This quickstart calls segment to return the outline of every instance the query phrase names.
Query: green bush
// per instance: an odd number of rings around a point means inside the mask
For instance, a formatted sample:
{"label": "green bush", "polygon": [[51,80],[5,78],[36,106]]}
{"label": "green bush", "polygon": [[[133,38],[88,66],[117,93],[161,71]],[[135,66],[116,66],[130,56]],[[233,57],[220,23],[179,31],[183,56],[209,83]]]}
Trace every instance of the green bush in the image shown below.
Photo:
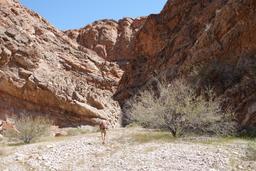
{"label": "green bush", "polygon": [[159,95],[158,95],[152,91],[144,91],[135,97],[129,102],[131,105],[130,113],[130,117],[132,121],[140,124],[145,127],[167,129],[171,132],[173,136],[180,136],[187,132],[192,131],[200,133],[223,134],[229,134],[235,130],[236,126],[231,121],[233,118],[233,112],[222,112],[220,105],[220,99],[216,98],[212,90],[208,90],[205,95],[197,95],[196,91],[186,82],[183,80],[177,80],[169,84],[159,84]]}
{"label": "green bush", "polygon": [[17,119],[16,118],[15,124],[20,133],[15,132],[12,130],[8,130],[3,134],[11,141],[20,141],[27,144],[33,142],[31,141],[35,141],[41,137],[46,135],[49,134],[50,128],[50,127],[52,124],[52,123],[48,118],[39,116],[35,117],[29,116],[25,116],[25,115],[21,117]]}

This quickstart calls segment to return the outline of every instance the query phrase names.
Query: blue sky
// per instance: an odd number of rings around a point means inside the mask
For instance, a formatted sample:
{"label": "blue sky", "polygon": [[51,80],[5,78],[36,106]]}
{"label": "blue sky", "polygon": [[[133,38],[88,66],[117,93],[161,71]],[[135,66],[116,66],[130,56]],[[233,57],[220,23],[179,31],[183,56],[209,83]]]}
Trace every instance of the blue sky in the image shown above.
{"label": "blue sky", "polygon": [[49,21],[50,23],[63,30],[78,28],[80,28],[96,20],[103,19],[119,19],[125,17],[132,17],[145,16],[154,13],[159,13],[163,7],[167,0],[19,0],[23,5],[29,8],[38,13]]}

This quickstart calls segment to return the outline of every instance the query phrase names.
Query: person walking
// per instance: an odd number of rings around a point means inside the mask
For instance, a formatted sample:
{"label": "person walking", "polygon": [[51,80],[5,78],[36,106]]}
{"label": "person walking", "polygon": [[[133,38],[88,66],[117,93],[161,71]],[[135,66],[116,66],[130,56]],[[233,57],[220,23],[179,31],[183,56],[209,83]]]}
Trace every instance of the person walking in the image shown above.
{"label": "person walking", "polygon": [[109,125],[108,121],[104,120],[101,120],[99,126],[99,127],[101,134],[102,144],[105,144],[106,138],[108,126],[108,123]]}

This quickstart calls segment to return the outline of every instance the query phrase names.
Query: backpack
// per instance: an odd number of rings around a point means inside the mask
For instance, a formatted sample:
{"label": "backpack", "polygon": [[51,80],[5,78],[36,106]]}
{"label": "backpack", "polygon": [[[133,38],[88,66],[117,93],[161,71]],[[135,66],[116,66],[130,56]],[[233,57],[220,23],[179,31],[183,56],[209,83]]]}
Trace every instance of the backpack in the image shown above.
{"label": "backpack", "polygon": [[104,119],[100,124],[100,126],[99,124],[100,129],[108,129],[108,125],[106,121]]}

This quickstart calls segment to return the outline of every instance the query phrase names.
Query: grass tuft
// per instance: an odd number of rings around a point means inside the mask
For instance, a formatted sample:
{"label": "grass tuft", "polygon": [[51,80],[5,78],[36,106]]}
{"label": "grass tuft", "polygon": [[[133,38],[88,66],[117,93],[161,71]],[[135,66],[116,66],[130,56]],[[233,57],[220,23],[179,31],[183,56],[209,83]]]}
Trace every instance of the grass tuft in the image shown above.
{"label": "grass tuft", "polygon": [[131,135],[132,138],[134,142],[141,143],[146,143],[154,141],[170,142],[170,141],[174,140],[173,136],[168,132],[162,132],[158,131],[160,132],[150,132],[136,133]]}

